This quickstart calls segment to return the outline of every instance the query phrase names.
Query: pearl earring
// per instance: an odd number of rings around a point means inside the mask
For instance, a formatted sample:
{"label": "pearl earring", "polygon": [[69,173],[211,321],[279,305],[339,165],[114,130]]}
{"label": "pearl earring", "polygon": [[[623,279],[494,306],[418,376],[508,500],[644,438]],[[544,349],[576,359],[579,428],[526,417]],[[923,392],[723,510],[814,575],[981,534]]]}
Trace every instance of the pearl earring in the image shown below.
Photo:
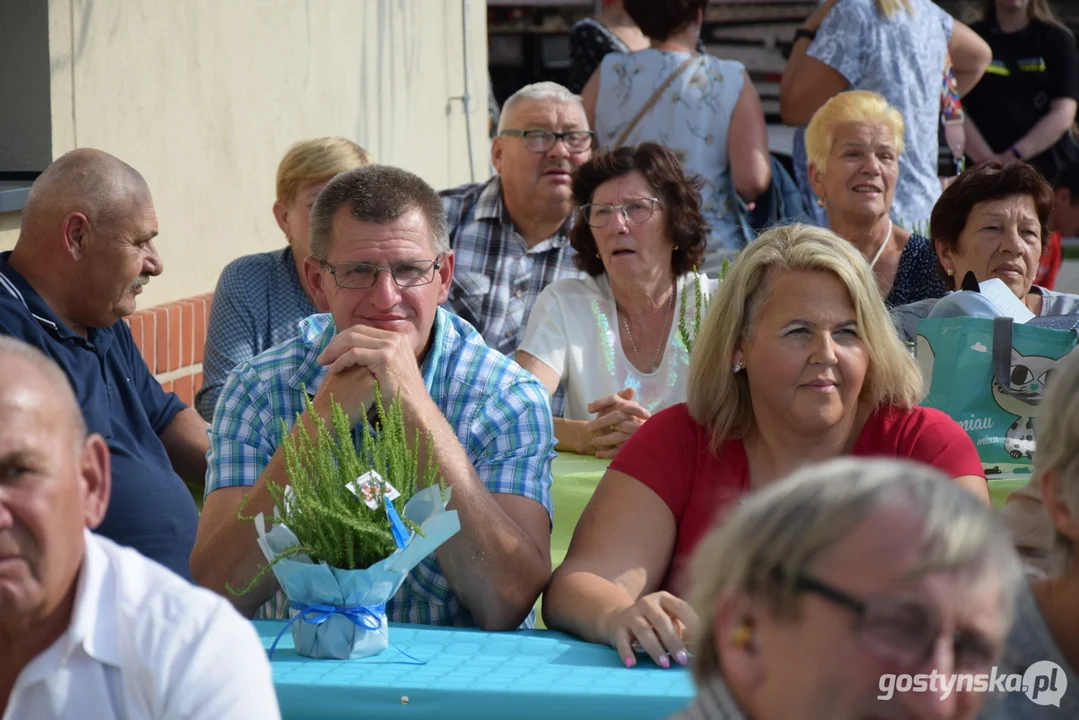
{"label": "pearl earring", "polygon": [[817,206],[824,209],[825,205],[824,200],[820,198],[819,197],[816,201]]}
{"label": "pearl earring", "polygon": [[738,361],[732,366],[732,371],[735,375],[744,369],[744,365],[742,361]]}

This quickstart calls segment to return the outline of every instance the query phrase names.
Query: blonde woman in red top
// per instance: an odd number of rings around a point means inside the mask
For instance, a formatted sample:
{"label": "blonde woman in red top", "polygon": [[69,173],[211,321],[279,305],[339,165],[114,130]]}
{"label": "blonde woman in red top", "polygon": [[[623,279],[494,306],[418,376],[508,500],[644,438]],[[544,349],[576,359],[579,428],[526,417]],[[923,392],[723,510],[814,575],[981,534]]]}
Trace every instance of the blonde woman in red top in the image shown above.
{"label": "blonde woman in red top", "polygon": [[636,663],[632,643],[639,643],[663,668],[687,660],[680,633],[697,619],[681,597],[683,565],[709,527],[744,496],[808,464],[846,455],[899,457],[934,466],[989,504],[988,490],[976,450],[968,435],[943,412],[917,406],[924,392],[918,368],[896,334],[865,258],[849,243],[825,228],[794,225],[766,231],[743,252],[720,287],[708,312],[690,362],[687,402],[656,413],[628,440],[610,466],[579,522],[566,559],[554,574],[543,603],[546,626],[616,647],[628,667]]}

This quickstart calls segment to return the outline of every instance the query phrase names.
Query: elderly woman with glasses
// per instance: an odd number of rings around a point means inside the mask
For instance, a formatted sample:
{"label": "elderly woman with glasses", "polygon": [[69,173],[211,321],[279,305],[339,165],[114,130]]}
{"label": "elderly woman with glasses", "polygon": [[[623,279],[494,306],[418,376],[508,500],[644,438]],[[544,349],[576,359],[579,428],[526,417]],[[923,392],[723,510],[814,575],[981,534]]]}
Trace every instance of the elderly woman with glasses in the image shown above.
{"label": "elderly woman with glasses", "polygon": [[[1010,539],[991,511],[932,468],[903,461],[839,459],[807,468],[749,498],[702,542],[693,560],[693,604],[702,619],[691,638],[699,696],[678,720],[778,720],[788,718],[855,720],[863,718],[972,718],[989,694],[951,685],[945,695],[943,685],[962,674],[989,676],[1000,655],[1011,622],[1020,570]],[[934,677],[935,687],[911,693],[911,676]],[[1025,711],[1007,717],[1030,717]]]}
{"label": "elderly woman with glasses", "polygon": [[695,324],[699,291],[702,303],[717,283],[693,272],[703,255],[708,231],[700,210],[697,182],[686,177],[676,157],[664,146],[648,143],[599,154],[579,169],[573,183],[574,200],[581,206],[579,218],[570,234],[578,265],[588,275],[582,279],[561,279],[545,287],[531,313],[516,361],[539,378],[553,394],[561,385],[566,393],[563,417],[554,419],[560,449],[610,458],[652,413],[685,400],[689,353],[680,328]]}
{"label": "elderly woman with glasses", "polygon": [[924,388],[917,366],[896,335],[867,263],[851,244],[826,229],[793,224],[769,230],[744,250],[717,291],[692,352],[686,401],[653,415],[623,446],[594,493],[579,522],[565,561],[553,576],[542,607],[548,627],[616,646],[627,665],[635,662],[630,645],[636,639],[659,664],[670,663],[660,648],[678,642],[672,628],[693,614],[678,595],[684,587],[683,565],[711,524],[747,495],[804,465],[844,455],[903,457],[935,466],[989,504],[988,490],[976,449],[962,428],[941,411],[918,407]]}

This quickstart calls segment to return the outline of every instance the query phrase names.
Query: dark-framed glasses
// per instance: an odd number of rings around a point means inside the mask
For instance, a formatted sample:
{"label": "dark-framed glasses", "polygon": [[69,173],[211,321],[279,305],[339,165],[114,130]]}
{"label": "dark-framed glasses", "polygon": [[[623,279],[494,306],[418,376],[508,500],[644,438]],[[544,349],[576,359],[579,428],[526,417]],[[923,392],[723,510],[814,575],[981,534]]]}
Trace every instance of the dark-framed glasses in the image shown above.
{"label": "dark-framed glasses", "polygon": [[558,140],[562,140],[567,150],[572,153],[579,153],[594,148],[596,135],[593,131],[577,130],[560,132],[538,129],[530,130],[506,129],[501,131],[500,135],[522,137],[525,148],[529,151],[536,153],[546,153],[552,148]]}
{"label": "dark-framed glasses", "polygon": [[656,205],[660,202],[657,198],[648,197],[629,200],[619,205],[613,205],[605,203],[591,203],[581,206],[580,211],[587,223],[592,227],[602,228],[607,226],[616,212],[620,212],[626,221],[638,224],[646,222],[652,215]]}
{"label": "dark-framed glasses", "polygon": [[397,287],[408,288],[430,284],[441,265],[442,254],[431,260],[417,260],[401,262],[390,266],[379,266],[366,263],[353,263],[347,262],[331,264],[323,262],[322,264],[334,278],[339,287],[347,289],[365,289],[373,287],[377,282],[379,273],[385,271],[390,272]]}
{"label": "dark-framed glasses", "polygon": [[[939,613],[933,606],[910,599],[885,595],[875,596],[861,600],[813,578],[803,575],[797,578],[795,588],[798,592],[815,594],[852,612],[857,618],[856,628],[858,641],[866,651],[887,662],[891,662],[907,669],[923,668],[933,655],[934,647],[942,631]],[[960,630],[951,634],[955,673],[977,673],[987,671],[997,661],[997,647],[993,641],[974,631]]]}

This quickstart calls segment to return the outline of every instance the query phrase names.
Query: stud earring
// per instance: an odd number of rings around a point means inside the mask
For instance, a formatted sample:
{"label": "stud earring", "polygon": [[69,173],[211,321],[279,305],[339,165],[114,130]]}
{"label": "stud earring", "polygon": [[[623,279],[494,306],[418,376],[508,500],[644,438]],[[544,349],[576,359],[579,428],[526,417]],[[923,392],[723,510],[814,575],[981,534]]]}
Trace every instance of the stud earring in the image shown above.
{"label": "stud earring", "polygon": [[954,276],[954,270],[952,269],[947,269],[945,273],[949,276]]}
{"label": "stud earring", "polygon": [[732,371],[735,375],[744,369],[744,365],[742,361],[738,361],[732,366]]}
{"label": "stud earring", "polygon": [[747,623],[741,623],[735,630],[732,637],[732,640],[735,645],[740,648],[745,648],[749,643],[752,637],[752,630]]}

